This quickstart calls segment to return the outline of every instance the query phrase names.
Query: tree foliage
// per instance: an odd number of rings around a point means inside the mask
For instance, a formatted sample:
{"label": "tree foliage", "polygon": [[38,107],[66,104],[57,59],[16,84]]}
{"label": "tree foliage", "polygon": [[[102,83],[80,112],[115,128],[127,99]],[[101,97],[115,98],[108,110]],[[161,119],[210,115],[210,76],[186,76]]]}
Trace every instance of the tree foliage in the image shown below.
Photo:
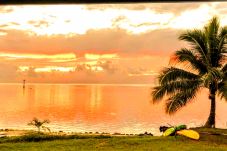
{"label": "tree foliage", "polygon": [[190,46],[190,48],[184,48],[177,50],[174,54],[174,64],[171,64],[170,67],[164,68],[161,72],[158,77],[159,84],[152,89],[153,104],[162,100],[165,96],[167,97],[166,104],[166,112],[171,115],[184,106],[189,102],[196,97],[197,92],[202,88],[208,88],[214,97],[217,93],[222,99],[227,100],[227,27],[220,27],[219,19],[215,15],[204,28],[198,29],[188,30],[179,35],[179,40],[187,42]]}

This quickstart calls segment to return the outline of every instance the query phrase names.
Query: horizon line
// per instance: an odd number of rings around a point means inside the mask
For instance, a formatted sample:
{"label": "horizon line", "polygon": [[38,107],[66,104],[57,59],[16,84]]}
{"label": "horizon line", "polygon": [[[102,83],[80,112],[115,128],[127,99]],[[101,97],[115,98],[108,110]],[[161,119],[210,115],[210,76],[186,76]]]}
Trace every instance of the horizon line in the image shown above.
{"label": "horizon line", "polygon": [[[136,86],[153,86],[156,84],[152,84],[140,83],[142,84],[138,83],[140,84],[136,83],[44,83],[46,82],[40,83],[33,82],[29,83],[26,83],[25,86],[28,85],[33,85],[31,84],[40,85],[120,85],[125,86],[123,85],[127,86],[125,85]],[[23,83],[15,82],[0,82],[0,85],[6,84],[9,85],[22,85],[23,87]]]}

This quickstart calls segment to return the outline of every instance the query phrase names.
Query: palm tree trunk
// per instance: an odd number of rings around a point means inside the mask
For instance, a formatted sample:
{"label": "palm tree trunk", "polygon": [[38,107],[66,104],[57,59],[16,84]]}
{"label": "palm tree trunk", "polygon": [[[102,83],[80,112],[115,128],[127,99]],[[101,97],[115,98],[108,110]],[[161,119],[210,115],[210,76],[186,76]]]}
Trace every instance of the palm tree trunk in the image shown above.
{"label": "palm tree trunk", "polygon": [[211,85],[210,88],[210,93],[209,98],[211,102],[210,113],[206,123],[204,127],[211,128],[215,128],[215,123],[216,107],[216,101],[215,99],[216,89],[214,85]]}

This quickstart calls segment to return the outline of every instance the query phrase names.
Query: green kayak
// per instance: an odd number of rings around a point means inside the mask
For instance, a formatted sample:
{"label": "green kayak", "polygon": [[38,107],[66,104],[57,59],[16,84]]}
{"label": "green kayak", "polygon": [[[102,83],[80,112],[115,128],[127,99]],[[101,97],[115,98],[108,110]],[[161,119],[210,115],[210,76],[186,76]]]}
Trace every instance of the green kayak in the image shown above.
{"label": "green kayak", "polygon": [[176,128],[172,127],[168,128],[163,134],[163,136],[168,136],[172,134],[176,131]]}
{"label": "green kayak", "polygon": [[186,125],[180,125],[176,127],[176,131],[182,130],[187,128]]}

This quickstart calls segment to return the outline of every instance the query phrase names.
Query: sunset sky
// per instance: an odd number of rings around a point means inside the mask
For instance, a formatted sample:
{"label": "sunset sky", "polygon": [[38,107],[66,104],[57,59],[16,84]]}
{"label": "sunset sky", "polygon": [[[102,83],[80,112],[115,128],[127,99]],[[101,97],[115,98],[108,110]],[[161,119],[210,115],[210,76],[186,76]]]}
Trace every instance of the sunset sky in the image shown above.
{"label": "sunset sky", "polygon": [[182,47],[188,47],[185,43],[181,42],[177,38],[182,31],[195,28],[201,28],[215,15],[219,16],[221,21],[222,26],[227,25],[227,2],[214,2],[194,3],[157,3],[111,4],[67,5],[6,5],[0,7],[0,82],[21,82],[25,78],[27,82],[52,83],[119,83],[142,84],[152,84],[156,75],[161,68],[168,65],[171,54],[175,51]]}

